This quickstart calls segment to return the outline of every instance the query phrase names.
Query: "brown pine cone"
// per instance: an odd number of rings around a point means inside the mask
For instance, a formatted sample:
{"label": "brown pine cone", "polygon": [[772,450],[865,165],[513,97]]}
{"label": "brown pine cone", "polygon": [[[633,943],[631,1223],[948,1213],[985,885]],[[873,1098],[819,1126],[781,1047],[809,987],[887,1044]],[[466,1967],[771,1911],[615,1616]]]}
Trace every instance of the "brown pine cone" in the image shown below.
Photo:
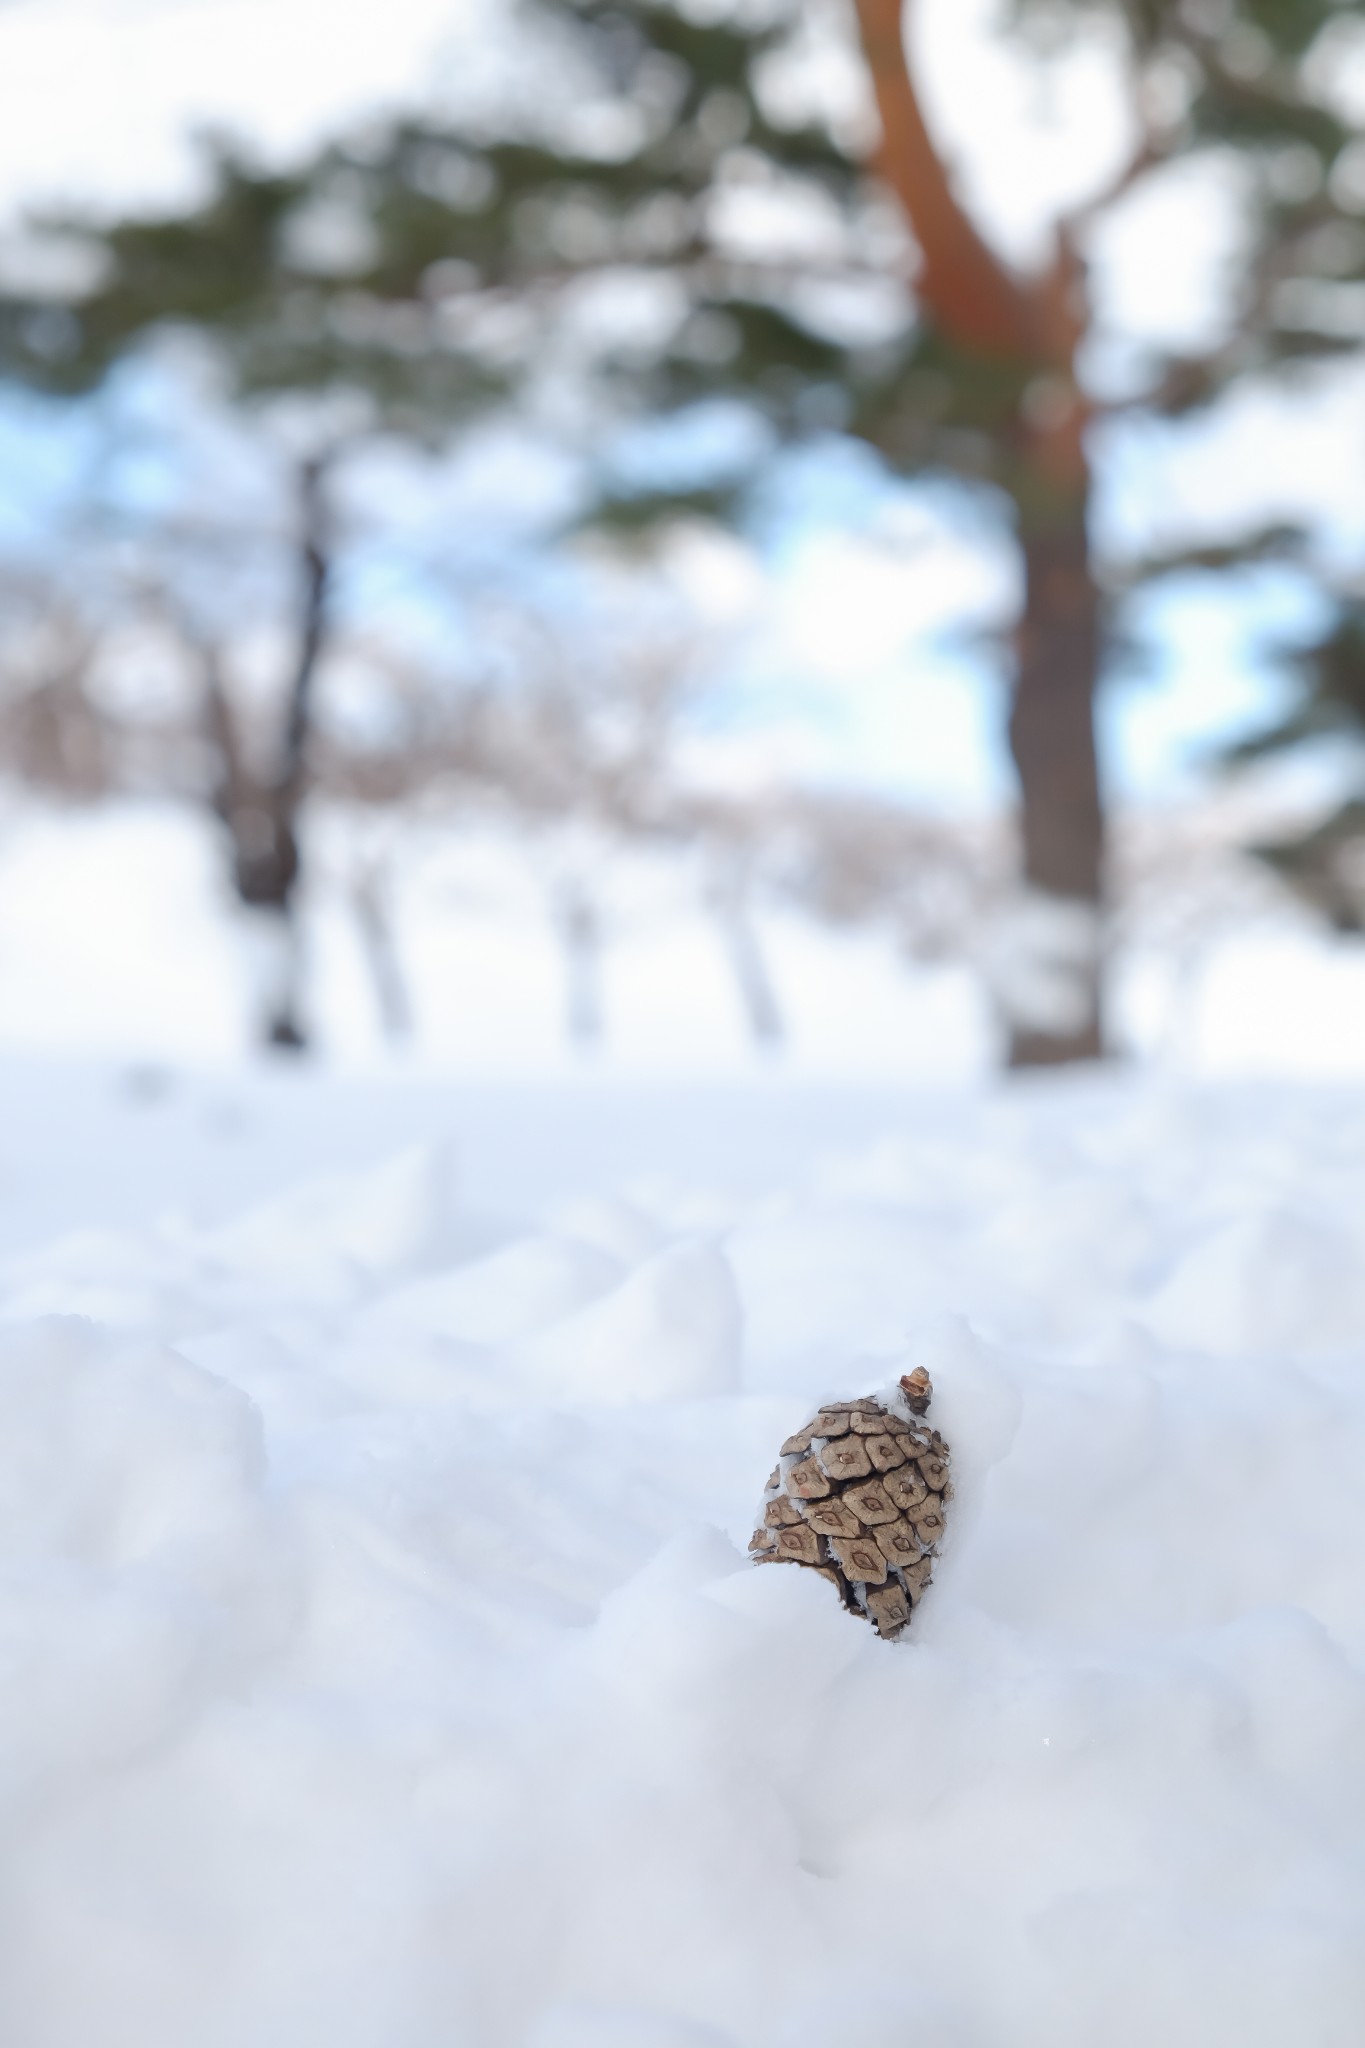
{"label": "brown pine cone", "polygon": [[867,1616],[882,1636],[893,1639],[902,1632],[929,1582],[944,1527],[945,1504],[951,1497],[949,1448],[924,1419],[933,1393],[927,1372],[920,1368],[901,1378],[898,1394],[826,1403],[812,1422],[788,1438],[766,1489],[757,1529],[748,1546],[755,1562],[793,1562],[816,1570],[835,1585],[847,1610]]}

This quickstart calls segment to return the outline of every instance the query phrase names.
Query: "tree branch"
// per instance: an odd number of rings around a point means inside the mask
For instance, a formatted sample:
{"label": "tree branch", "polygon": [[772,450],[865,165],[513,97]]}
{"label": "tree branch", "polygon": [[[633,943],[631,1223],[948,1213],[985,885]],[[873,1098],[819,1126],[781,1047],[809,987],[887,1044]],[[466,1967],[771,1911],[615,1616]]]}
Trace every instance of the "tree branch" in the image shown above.
{"label": "tree branch", "polygon": [[1072,209],[1066,217],[1066,231],[1074,240],[1095,220],[1124,198],[1148,172],[1169,161],[1171,149],[1151,126],[1144,126],[1139,142],[1125,163],[1121,165],[1113,178],[1095,194]]}
{"label": "tree branch", "polygon": [[876,166],[900,200],[921,251],[923,266],[916,288],[947,339],[984,355],[1014,357],[1032,353],[1037,342],[1030,296],[986,243],[954,194],[946,168],[929,133],[903,40],[902,0],[855,0],[861,43],[874,88],[883,133]]}
{"label": "tree branch", "polygon": [[[1309,237],[1324,221],[1341,217],[1331,206],[1315,205],[1296,231],[1283,241],[1268,240],[1257,254],[1251,268],[1248,293],[1226,338],[1202,355],[1171,358],[1154,384],[1134,397],[1095,409],[1113,416],[1148,410],[1170,418],[1218,397],[1225,385],[1252,365],[1252,353],[1259,342],[1273,347],[1276,328],[1274,309],[1277,292],[1294,276],[1294,267]],[[1274,367],[1273,354],[1263,363],[1266,370]]]}

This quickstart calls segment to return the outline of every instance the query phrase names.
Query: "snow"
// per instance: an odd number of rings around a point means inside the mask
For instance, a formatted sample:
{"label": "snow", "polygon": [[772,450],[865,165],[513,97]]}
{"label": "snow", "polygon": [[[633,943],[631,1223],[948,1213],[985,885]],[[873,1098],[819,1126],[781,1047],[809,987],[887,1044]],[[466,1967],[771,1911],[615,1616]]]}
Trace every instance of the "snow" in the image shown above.
{"label": "snow", "polygon": [[[1365,1539],[1365,1099],[1351,1086],[1162,1083],[1134,1075],[969,1089],[395,1081],[125,1070],[10,1057],[0,1067],[0,1955],[6,2048],[451,2048],[790,2048],[814,2038],[892,2048],[1148,2048],[1354,2048],[1365,2003],[1365,1612],[1358,1565]],[[912,1362],[929,1367],[958,1486],[939,1574],[903,1643],[881,1644],[812,1573],[748,1566],[742,1550],[778,1442],[828,1393],[875,1391]]]}

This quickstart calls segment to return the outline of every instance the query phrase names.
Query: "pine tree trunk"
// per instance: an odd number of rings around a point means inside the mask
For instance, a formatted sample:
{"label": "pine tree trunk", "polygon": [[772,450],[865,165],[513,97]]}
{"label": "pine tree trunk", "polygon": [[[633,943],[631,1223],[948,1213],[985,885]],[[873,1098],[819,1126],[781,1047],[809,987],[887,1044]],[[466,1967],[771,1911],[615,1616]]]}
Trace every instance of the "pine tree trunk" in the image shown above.
{"label": "pine tree trunk", "polygon": [[1094,702],[1100,655],[1099,597],[1090,563],[1084,492],[1024,518],[1025,605],[1017,636],[1017,662],[1008,738],[1019,779],[1023,892],[1014,922],[1012,969],[999,982],[1012,1066],[1048,1065],[1101,1056],[1104,1050],[1100,986],[1104,832],[1094,725]]}
{"label": "pine tree trunk", "polygon": [[855,11],[882,129],[876,167],[900,201],[920,252],[915,294],[940,339],[967,370],[986,365],[1019,379],[1020,404],[1013,430],[997,440],[1018,510],[1027,584],[1008,737],[1020,782],[1022,869],[1016,903],[998,933],[992,976],[1008,1033],[1011,1066],[1047,1065],[1100,1056],[1104,1048],[1100,989],[1103,825],[1092,712],[1099,664],[1100,608],[1086,541],[1089,409],[1076,371],[1093,320],[1076,221],[1059,221],[1051,261],[1028,278],[1003,263],[957,197],[951,169],[930,129],[905,31],[910,0],[855,0]]}

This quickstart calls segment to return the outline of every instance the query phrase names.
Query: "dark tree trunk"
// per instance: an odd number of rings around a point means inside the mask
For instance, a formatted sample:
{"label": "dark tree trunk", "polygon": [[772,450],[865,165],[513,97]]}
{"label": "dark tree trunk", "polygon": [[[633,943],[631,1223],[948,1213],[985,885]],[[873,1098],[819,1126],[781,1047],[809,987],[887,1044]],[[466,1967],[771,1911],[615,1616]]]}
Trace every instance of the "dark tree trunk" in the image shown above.
{"label": "dark tree trunk", "polygon": [[305,464],[300,474],[300,537],[302,600],[299,651],[289,697],[279,781],[281,792],[288,792],[295,811],[302,796],[316,672],[325,637],[330,561],[327,548],[326,511],[324,493],[325,463],[320,458]]}
{"label": "dark tree trunk", "polygon": [[313,460],[300,472],[301,611],[297,654],[274,768],[262,774],[249,763],[226,693],[215,650],[206,657],[207,722],[220,767],[215,806],[230,835],[234,886],[241,904],[253,917],[260,942],[260,1031],[263,1042],[277,1048],[304,1050],[308,1042],[300,1004],[300,955],[296,899],[301,870],[299,820],[306,785],[307,751],[317,665],[324,645],[330,564],[326,546],[323,462]]}
{"label": "dark tree trunk", "polygon": [[1084,493],[1024,527],[1025,605],[1017,635],[1017,663],[1008,737],[1019,780],[1024,898],[1019,917],[1014,984],[1006,977],[1001,993],[1010,1035],[1009,1059],[1012,1066],[1048,1065],[1101,1056],[1104,1050],[1100,982],[1100,924],[1103,894],[1104,826],[1094,727],[1094,703],[1100,653],[1100,605],[1090,561]]}

